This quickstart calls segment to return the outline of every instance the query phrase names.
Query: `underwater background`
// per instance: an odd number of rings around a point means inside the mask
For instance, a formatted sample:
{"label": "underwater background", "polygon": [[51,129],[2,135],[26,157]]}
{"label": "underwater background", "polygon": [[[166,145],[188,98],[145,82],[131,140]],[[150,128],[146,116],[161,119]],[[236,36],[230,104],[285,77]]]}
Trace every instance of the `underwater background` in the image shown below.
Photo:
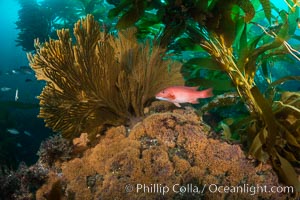
{"label": "underwater background", "polygon": [[[25,162],[29,165],[34,163],[37,159],[36,153],[42,140],[49,136],[53,132],[44,126],[43,120],[37,118],[39,110],[38,105],[38,101],[35,97],[39,95],[44,84],[40,82],[37,82],[33,72],[28,65],[28,60],[26,56],[26,51],[23,51],[21,46],[16,46],[16,41],[19,31],[16,26],[16,22],[18,19],[18,12],[21,8],[18,1],[5,0],[0,2],[1,6],[1,16],[2,32],[5,32],[1,38],[0,75],[0,83],[1,87],[0,98],[0,112],[1,152],[1,166],[8,166],[9,168],[16,169],[20,162]],[[9,129],[15,129],[20,133],[15,135],[6,131]],[[19,97],[18,101],[15,101],[15,94],[17,89],[19,92]],[[24,134],[24,131],[29,134]]]}
{"label": "underwater background", "polygon": [[[107,199],[117,191],[115,199],[122,199],[125,191],[120,191],[127,183],[142,180],[146,183],[161,183],[170,186],[180,180],[179,175],[185,178],[181,184],[194,184],[200,188],[203,184],[212,180],[219,183],[240,183],[246,176],[252,184],[292,185],[299,193],[300,133],[300,51],[300,2],[295,0],[228,0],[151,1],[113,0],[1,0],[0,5],[1,17],[0,82],[0,157],[2,192],[0,199]],[[193,194],[167,194],[166,199],[212,199],[216,197],[207,193],[201,197]],[[299,198],[298,193],[255,197],[269,199]],[[148,194],[132,193],[125,192],[125,198],[148,198]],[[261,171],[257,171],[258,161],[266,163]],[[214,94],[200,93],[211,87]],[[177,99],[176,93],[188,97],[183,100]],[[244,155],[250,155],[254,165],[246,164],[249,157]],[[165,95],[168,87],[176,94]],[[199,101],[189,99],[195,92]],[[157,194],[151,193],[149,199],[155,199]],[[224,199],[226,195],[220,195],[216,199]],[[83,169],[79,173],[70,169]],[[218,163],[216,157],[225,159]],[[200,160],[209,160],[201,165]],[[251,199],[249,195],[242,199]],[[154,179],[144,177],[161,177]],[[254,177],[248,178],[247,173]],[[200,171],[205,168],[208,172]]]}

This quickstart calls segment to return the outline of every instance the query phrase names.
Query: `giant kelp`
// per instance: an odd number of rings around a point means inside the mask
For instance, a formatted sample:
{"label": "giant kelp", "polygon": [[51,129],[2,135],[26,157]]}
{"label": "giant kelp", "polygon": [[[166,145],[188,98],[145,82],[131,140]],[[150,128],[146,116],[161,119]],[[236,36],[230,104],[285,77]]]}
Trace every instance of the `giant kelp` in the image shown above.
{"label": "giant kelp", "polygon": [[21,4],[21,8],[18,12],[18,19],[16,22],[17,29],[19,29],[17,40],[16,39],[17,46],[22,46],[23,50],[27,51],[31,51],[35,49],[34,48],[33,42],[35,38],[40,38],[41,42],[47,39],[51,31],[50,22],[50,17],[45,14],[46,10],[40,7],[37,2],[36,0],[19,0],[20,6]]}
{"label": "giant kelp", "polygon": [[[227,47],[224,36],[204,31],[199,28],[198,30],[204,34],[205,41],[202,42],[202,46],[212,57],[198,58],[188,61],[185,65],[184,69],[189,69],[190,66],[196,63],[204,65],[197,67],[213,70],[220,70],[229,76],[236,88],[239,95],[249,111],[250,115],[233,123],[232,130],[246,137],[249,148],[249,154],[253,156],[257,159],[264,162],[270,160],[274,168],[285,183],[294,186],[299,192],[300,186],[296,174],[291,164],[299,165],[300,158],[299,151],[300,144],[299,137],[299,130],[300,126],[298,120],[300,116],[299,103],[299,93],[282,92],[282,90],[278,90],[277,86],[289,80],[300,81],[300,76],[289,76],[273,81],[270,78],[270,66],[266,63],[270,58],[279,56],[283,57],[290,54],[299,60],[294,50],[286,41],[292,36],[296,24],[288,19],[298,15],[298,9],[287,14],[285,11],[278,12],[281,19],[281,24],[274,29],[267,30],[258,24],[253,23],[263,29],[263,33],[249,39],[248,28],[249,24],[244,24],[241,35],[236,37],[239,43],[237,46]],[[256,73],[261,67],[264,79],[268,86],[265,91],[259,89],[255,80]],[[191,80],[191,82],[197,83],[197,77]],[[207,109],[210,105],[207,105],[203,108]],[[279,100],[277,96],[282,96]],[[215,106],[224,106],[220,105],[215,104]]]}
{"label": "giant kelp", "polygon": [[37,51],[35,55],[29,54],[30,65],[36,73],[36,77],[40,80],[44,80],[48,83],[44,88],[39,98],[41,108],[39,116],[45,120],[47,126],[51,127],[55,131],[61,131],[64,137],[72,138],[85,131],[92,135],[100,130],[107,125],[115,125],[124,124],[133,117],[143,116],[144,107],[150,99],[154,97],[157,92],[166,87],[173,85],[180,85],[184,83],[180,71],[180,64],[162,59],[165,50],[148,41],[142,44],[136,41],[134,29],[120,32],[117,38],[113,36],[100,31],[100,26],[90,14],[86,19],[80,20],[74,25],[74,34],[77,41],[73,45],[69,30],[64,29],[57,31],[59,40],[51,40],[42,45],[36,41]]}
{"label": "giant kelp", "polygon": [[[250,154],[259,160],[265,162],[270,159],[274,167],[278,172],[282,179],[288,184],[295,186],[299,191],[300,187],[296,174],[288,160],[294,163],[299,163],[299,150],[300,145],[299,140],[299,122],[294,119],[299,119],[300,115],[299,104],[299,93],[290,93],[285,95],[281,94],[286,97],[278,101],[273,97],[271,97],[266,94],[262,94],[258,87],[254,83],[254,76],[244,71],[245,67],[240,69],[233,57],[231,48],[227,48],[220,37],[214,36],[209,39],[205,44],[205,48],[211,53],[213,59],[219,63],[220,69],[225,71],[229,75],[237,89],[238,93],[244,102],[250,113],[250,116],[245,118],[247,120],[238,121],[238,125],[235,125],[236,129],[242,134],[247,135],[249,145],[250,143],[249,154]],[[288,76],[286,80],[291,79]],[[300,80],[299,77],[295,79]],[[223,105],[215,105],[219,106]]]}
{"label": "giant kelp", "polygon": [[16,23],[17,29],[19,29],[18,37],[16,41],[18,46],[22,46],[23,50],[27,51],[31,51],[35,50],[34,45],[34,39],[38,38],[42,41],[48,41],[49,37],[56,38],[56,29],[67,28],[71,29],[76,21],[82,17],[92,13],[97,21],[102,21],[106,23],[106,29],[111,23],[106,16],[109,9],[109,5],[105,1],[95,0],[44,0],[40,1],[34,0],[19,0],[20,5],[21,7],[18,13],[18,19]]}
{"label": "giant kelp", "polygon": [[[144,1],[140,0],[136,1],[130,0],[125,0],[117,4],[116,7],[108,12],[110,17],[120,16],[116,27],[120,29],[129,27],[136,24],[141,34],[156,29],[156,24],[163,24],[160,34],[161,45],[168,45],[188,30],[188,23],[190,19],[206,27],[209,31],[213,31],[225,37],[228,47],[233,42],[238,24],[241,19],[239,16],[243,13],[244,15],[242,19],[248,22],[254,17],[255,12],[255,8],[253,4],[250,0],[238,1],[240,0],[230,0],[226,1],[218,0],[192,0],[184,1],[180,0],[156,1]],[[263,6],[266,16],[270,17],[271,11],[269,5],[271,1],[267,0],[261,0],[259,5]]]}

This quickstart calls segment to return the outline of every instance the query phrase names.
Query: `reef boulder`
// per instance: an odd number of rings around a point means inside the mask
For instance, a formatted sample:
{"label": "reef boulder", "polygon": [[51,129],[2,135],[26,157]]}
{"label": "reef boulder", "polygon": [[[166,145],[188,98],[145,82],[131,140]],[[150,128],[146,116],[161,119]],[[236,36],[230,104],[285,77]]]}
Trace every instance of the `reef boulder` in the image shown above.
{"label": "reef boulder", "polygon": [[[259,192],[253,191],[258,185],[269,189],[273,186],[280,186],[276,174],[268,164],[255,166],[255,162],[247,158],[239,145],[234,145],[208,137],[210,128],[201,121],[192,108],[178,109],[169,112],[164,105],[147,108],[148,116],[130,128],[123,126],[111,128],[101,137],[96,145],[86,150],[77,157],[70,160],[57,163],[47,182],[37,192],[37,199],[49,199],[53,198],[66,199],[160,199],[267,199],[286,199],[286,194]],[[232,190],[238,186],[249,191],[236,192]],[[230,188],[231,192],[225,192],[225,186]],[[157,114],[157,110],[164,111]],[[218,187],[221,192],[216,191]]]}

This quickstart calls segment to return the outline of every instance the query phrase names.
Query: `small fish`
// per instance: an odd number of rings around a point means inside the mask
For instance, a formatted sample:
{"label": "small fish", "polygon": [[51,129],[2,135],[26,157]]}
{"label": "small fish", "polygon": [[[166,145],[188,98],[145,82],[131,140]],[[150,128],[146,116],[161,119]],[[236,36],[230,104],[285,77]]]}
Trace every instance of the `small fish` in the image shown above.
{"label": "small fish", "polygon": [[1,92],[6,92],[11,90],[11,88],[7,87],[3,87],[1,89],[0,88]]}
{"label": "small fish", "polygon": [[15,74],[29,74],[29,75],[33,74],[33,69],[32,71],[31,67],[27,66],[20,66],[19,68],[15,68],[13,69],[9,72],[8,73],[12,75]]}
{"label": "small fish", "polygon": [[25,130],[24,133],[24,134],[28,136],[32,136],[33,135],[29,132]]}
{"label": "small fish", "polygon": [[15,96],[15,100],[16,102],[19,98],[18,93],[18,89],[16,89]]}
{"label": "small fish", "polygon": [[11,134],[16,135],[20,134],[19,133],[19,131],[17,129],[13,128],[8,128],[5,130]]}
{"label": "small fish", "polygon": [[19,74],[20,73],[18,69],[13,69],[12,71],[11,69],[11,74]]}
{"label": "small fish", "polygon": [[197,91],[198,87],[175,86],[172,86],[163,90],[156,95],[156,99],[168,101],[174,103],[177,107],[181,107],[179,103],[189,103],[196,104],[200,103],[198,101],[199,98],[208,98],[213,96],[212,89],[212,88],[200,91]]}
{"label": "small fish", "polygon": [[25,78],[25,82],[32,82],[32,79],[27,78],[26,80]]}
{"label": "small fish", "polygon": [[20,73],[25,74],[30,74],[28,75],[33,74],[33,69],[32,71],[31,67],[27,66],[20,66],[19,69],[17,69]]}

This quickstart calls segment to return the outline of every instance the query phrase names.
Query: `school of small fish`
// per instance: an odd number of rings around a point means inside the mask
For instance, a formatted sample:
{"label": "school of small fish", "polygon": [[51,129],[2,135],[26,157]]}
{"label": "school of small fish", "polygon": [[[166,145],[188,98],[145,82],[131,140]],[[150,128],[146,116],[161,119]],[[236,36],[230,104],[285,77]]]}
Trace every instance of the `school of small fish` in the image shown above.
{"label": "school of small fish", "polygon": [[[7,128],[6,131],[11,134],[14,135],[19,135],[20,133],[20,131],[15,128]],[[23,131],[24,135],[31,136],[33,135],[28,131],[24,130],[26,131]]]}

